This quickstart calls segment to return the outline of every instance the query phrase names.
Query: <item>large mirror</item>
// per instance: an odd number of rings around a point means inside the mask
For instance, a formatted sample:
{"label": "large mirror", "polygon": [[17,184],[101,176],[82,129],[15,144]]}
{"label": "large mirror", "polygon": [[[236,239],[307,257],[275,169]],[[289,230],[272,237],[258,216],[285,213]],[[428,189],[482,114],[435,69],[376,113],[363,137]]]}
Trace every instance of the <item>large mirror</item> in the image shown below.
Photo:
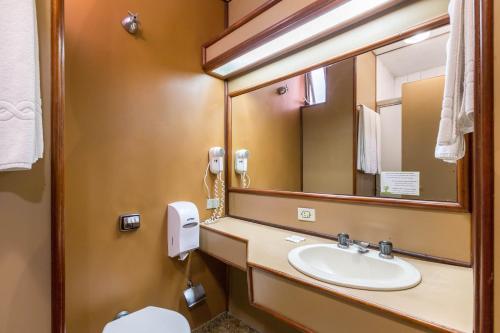
{"label": "large mirror", "polygon": [[435,158],[434,153],[440,117],[445,78],[446,45],[450,26],[442,26],[414,36],[291,78],[231,97],[230,128],[230,184],[232,188],[266,191],[293,192],[455,203],[460,201],[461,187],[465,186],[463,161],[457,164],[447,163]]}

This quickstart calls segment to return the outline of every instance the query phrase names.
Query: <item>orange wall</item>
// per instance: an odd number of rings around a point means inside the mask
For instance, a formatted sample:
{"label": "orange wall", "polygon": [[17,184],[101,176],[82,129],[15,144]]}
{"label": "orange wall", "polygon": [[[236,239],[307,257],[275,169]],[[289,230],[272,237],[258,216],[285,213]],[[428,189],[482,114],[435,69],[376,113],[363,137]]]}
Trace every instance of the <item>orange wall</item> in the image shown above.
{"label": "orange wall", "polygon": [[0,172],[0,211],[2,215],[0,220],[0,332],[19,333],[50,333],[50,296],[51,292],[50,271],[50,168],[50,85],[50,1],[37,1],[37,13],[40,49],[40,55],[45,149],[44,158],[36,163],[31,171]]}
{"label": "orange wall", "polygon": [[[190,312],[180,294],[186,286],[188,264],[166,256],[166,208],[168,203],[179,200],[193,201],[199,206],[202,217],[208,217],[202,180],[206,165],[209,146],[224,145],[224,82],[205,75],[201,70],[200,46],[223,29],[224,4],[219,0],[142,0],[66,0],[66,119],[65,138],[66,188],[66,292],[68,333],[98,332],[121,310],[134,311],[149,304],[181,311],[195,327],[225,310],[225,266],[206,256],[195,254],[190,267],[194,282],[202,282],[208,295],[207,302]],[[142,214],[142,228],[136,232],[122,233],[117,231],[118,215],[137,211]],[[134,37],[125,32],[120,23],[128,9],[140,13],[142,33]]]}
{"label": "orange wall", "polygon": [[[250,153],[248,163],[248,173],[251,178],[250,188],[296,191],[300,191],[301,183],[301,128],[300,107],[304,104],[305,90],[304,76],[302,75],[232,98],[232,154],[239,149],[248,149]],[[230,183],[234,187],[241,187],[240,176],[234,172],[234,166],[230,165],[232,178]],[[288,92],[283,95],[278,95],[276,90],[284,85],[288,86]]]}

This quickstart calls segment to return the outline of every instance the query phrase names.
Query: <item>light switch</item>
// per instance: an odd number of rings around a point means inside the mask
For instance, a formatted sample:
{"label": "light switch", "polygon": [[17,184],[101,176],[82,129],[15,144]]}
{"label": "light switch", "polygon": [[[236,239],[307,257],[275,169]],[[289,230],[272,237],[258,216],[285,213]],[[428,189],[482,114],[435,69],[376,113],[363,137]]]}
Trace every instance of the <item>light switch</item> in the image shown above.
{"label": "light switch", "polygon": [[141,219],[140,218],[140,214],[129,214],[127,215],[123,215],[119,217],[119,225],[120,231],[130,231],[138,229],[140,226]]}

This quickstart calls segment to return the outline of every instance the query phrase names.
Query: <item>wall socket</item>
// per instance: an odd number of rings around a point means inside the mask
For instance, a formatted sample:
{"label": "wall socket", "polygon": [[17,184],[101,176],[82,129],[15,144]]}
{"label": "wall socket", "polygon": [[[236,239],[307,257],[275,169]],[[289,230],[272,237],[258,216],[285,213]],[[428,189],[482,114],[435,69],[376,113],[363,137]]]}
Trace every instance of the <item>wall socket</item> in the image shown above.
{"label": "wall socket", "polygon": [[314,222],[316,221],[315,216],[315,209],[311,208],[298,208],[298,220],[303,221],[310,222]]}
{"label": "wall socket", "polygon": [[213,198],[211,199],[207,199],[207,204],[206,209],[214,209],[219,207],[219,199],[217,198]]}

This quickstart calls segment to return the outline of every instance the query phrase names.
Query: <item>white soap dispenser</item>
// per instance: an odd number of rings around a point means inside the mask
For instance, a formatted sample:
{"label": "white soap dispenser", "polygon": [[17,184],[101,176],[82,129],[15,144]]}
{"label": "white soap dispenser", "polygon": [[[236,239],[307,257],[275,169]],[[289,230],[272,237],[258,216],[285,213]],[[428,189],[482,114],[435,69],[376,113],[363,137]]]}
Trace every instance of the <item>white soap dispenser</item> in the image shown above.
{"label": "white soap dispenser", "polygon": [[189,252],[198,248],[199,246],[199,215],[198,210],[195,204],[191,202],[179,201],[168,204],[168,229],[167,233],[168,249],[168,253],[169,257],[174,257],[179,256],[179,260],[183,260],[188,256]]}

